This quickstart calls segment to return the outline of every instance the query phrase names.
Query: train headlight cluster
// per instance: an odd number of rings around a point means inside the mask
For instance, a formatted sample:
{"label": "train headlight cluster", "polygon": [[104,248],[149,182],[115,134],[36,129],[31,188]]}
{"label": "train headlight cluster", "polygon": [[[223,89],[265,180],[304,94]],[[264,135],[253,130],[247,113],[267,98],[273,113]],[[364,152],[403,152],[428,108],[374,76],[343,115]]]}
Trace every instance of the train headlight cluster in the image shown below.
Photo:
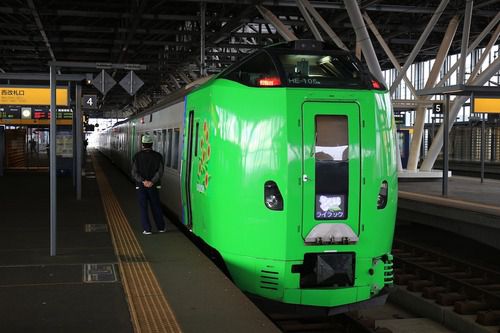
{"label": "train headlight cluster", "polygon": [[264,190],[264,202],[266,207],[272,210],[283,210],[283,199],[281,194],[277,185],[274,181],[268,181],[265,183]]}
{"label": "train headlight cluster", "polygon": [[387,181],[383,181],[380,187],[380,188],[377,199],[377,209],[381,209],[385,208],[387,203],[388,189],[388,185]]}

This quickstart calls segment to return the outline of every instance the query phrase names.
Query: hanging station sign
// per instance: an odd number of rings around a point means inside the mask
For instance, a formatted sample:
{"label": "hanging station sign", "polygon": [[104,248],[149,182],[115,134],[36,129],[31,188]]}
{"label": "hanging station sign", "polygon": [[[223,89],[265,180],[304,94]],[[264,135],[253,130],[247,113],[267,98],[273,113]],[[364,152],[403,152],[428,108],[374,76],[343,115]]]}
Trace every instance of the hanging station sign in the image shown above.
{"label": "hanging station sign", "polygon": [[[9,86],[0,86],[0,105],[20,105],[24,106],[29,105],[50,105],[50,88],[46,87],[31,87]],[[59,106],[68,106],[68,87],[58,87],[56,90],[56,104]]]}
{"label": "hanging station sign", "polygon": [[486,97],[474,96],[472,98],[472,102],[473,106],[472,108],[474,113],[500,113],[500,97]]}

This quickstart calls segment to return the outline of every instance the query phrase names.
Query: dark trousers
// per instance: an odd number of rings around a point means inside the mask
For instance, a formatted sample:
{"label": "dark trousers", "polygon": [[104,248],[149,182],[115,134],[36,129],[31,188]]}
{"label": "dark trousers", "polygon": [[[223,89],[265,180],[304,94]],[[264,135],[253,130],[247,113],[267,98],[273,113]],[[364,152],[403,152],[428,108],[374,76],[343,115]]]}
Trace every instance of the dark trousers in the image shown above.
{"label": "dark trousers", "polygon": [[165,224],[162,211],[157,188],[153,186],[152,188],[139,187],[138,192],[138,196],[140,208],[141,222],[144,231],[151,232],[151,226],[149,218],[148,209],[148,203],[150,205],[157,229],[162,231],[165,227]]}

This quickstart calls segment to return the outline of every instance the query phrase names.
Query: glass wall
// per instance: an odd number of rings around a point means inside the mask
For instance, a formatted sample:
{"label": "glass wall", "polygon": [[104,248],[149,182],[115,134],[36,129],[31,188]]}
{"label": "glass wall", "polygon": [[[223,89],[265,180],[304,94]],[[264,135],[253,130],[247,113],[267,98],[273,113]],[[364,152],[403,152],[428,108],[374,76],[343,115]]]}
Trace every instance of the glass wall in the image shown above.
{"label": "glass wall", "polygon": [[[423,89],[428,79],[435,60],[416,63],[411,65],[407,72],[407,76],[413,84],[416,90]],[[438,82],[444,80],[444,86],[457,85],[458,70],[454,71],[449,78],[444,79],[446,75],[461,56],[458,54],[447,56],[439,74]],[[481,57],[485,49],[476,49],[466,58],[465,79],[468,80],[472,71],[475,69],[475,65]],[[403,79],[391,98],[394,100],[414,100],[415,98]],[[491,50],[482,64],[480,73],[486,69],[499,55],[500,49],[500,45],[495,45]],[[458,114],[457,122],[468,121],[470,116],[470,102],[468,99]],[[391,69],[383,72],[385,80],[389,87],[393,84],[398,75],[397,69]],[[487,81],[485,86],[499,86],[500,82],[500,75],[497,74]],[[414,111],[411,115],[406,117],[406,126],[413,126],[414,116]],[[426,123],[433,123],[432,112],[427,112]],[[434,96],[432,100],[444,100],[443,96]],[[441,120],[436,118],[433,122],[441,122]],[[452,100],[455,98],[452,95]]]}

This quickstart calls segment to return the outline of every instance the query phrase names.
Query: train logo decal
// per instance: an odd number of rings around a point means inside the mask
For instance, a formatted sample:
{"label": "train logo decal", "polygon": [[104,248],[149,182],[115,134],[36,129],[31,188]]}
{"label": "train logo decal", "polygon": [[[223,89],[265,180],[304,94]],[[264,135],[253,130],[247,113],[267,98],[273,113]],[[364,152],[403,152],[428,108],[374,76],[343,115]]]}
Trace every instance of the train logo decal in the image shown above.
{"label": "train logo decal", "polygon": [[206,119],[203,124],[203,132],[199,141],[199,151],[201,152],[198,157],[198,170],[197,174],[198,178],[197,183],[197,190],[203,193],[208,187],[210,179],[210,175],[208,171],[208,163],[210,159],[211,152],[211,148],[209,140],[209,129]]}

